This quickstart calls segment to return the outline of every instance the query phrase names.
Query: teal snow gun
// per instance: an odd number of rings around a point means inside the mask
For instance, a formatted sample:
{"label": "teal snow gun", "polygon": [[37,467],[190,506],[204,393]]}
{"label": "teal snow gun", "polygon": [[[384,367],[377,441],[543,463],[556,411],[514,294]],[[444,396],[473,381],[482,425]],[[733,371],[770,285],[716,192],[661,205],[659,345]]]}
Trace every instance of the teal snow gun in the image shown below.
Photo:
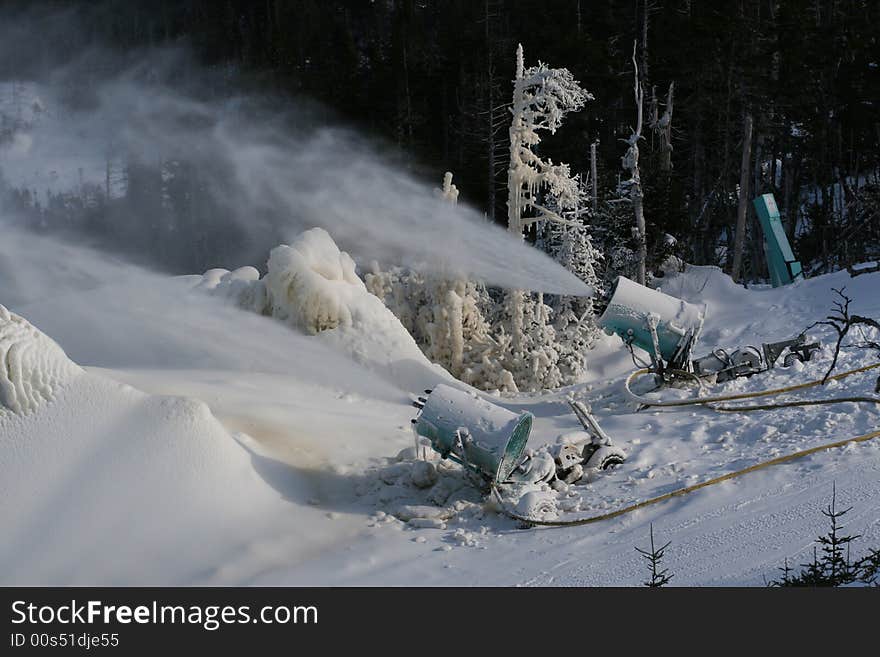
{"label": "teal snow gun", "polygon": [[651,359],[650,370],[667,382],[677,378],[682,371],[690,373],[689,378],[710,379],[717,383],[766,371],[774,367],[781,357],[786,368],[796,361],[807,362],[820,347],[819,342],[808,342],[804,333],[792,339],[762,345],[761,349],[751,346],[739,348],[729,353],[723,348],[715,348],[707,355],[691,360],[691,353],[700,335],[705,317],[705,309],[639,284],[620,276],[614,286],[608,305],[599,320],[599,324],[609,335],[618,334],[630,348],[636,346],[646,351]]}
{"label": "teal snow gun", "polygon": [[772,194],[765,194],[754,199],[753,203],[761,224],[764,235],[764,248],[770,276],[773,287],[778,287],[789,284],[796,280],[804,278],[802,267],[800,262],[796,260],[782,225],[776,201]]}
{"label": "teal snow gun", "polygon": [[637,346],[648,353],[652,362],[652,369],[660,373],[666,368],[684,370],[689,369],[691,351],[701,332],[705,316],[705,309],[639,284],[620,275],[614,285],[609,303],[599,320],[599,326],[609,335],[618,334],[628,346]]}
{"label": "teal snow gun", "polygon": [[524,451],[532,427],[533,415],[527,412],[518,415],[478,396],[440,383],[412,404],[420,409],[418,416],[411,421],[417,438],[422,436],[428,439],[433,449],[443,458],[448,458],[477,473],[494,483],[501,483],[507,480],[522,460]]}

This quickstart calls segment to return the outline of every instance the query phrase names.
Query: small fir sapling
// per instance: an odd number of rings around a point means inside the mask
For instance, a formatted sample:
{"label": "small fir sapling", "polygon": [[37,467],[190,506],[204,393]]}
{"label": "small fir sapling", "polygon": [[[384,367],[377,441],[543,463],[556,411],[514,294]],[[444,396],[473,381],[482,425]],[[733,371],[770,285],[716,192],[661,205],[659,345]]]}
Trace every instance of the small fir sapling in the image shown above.
{"label": "small fir sapling", "polygon": [[674,576],[668,572],[667,568],[661,568],[661,562],[665,555],[665,551],[672,542],[668,542],[660,548],[655,547],[653,532],[653,523],[650,524],[650,550],[643,550],[639,548],[635,548],[637,552],[645,558],[648,562],[648,569],[651,574],[651,578],[642,584],[647,587],[662,587],[669,583]]}

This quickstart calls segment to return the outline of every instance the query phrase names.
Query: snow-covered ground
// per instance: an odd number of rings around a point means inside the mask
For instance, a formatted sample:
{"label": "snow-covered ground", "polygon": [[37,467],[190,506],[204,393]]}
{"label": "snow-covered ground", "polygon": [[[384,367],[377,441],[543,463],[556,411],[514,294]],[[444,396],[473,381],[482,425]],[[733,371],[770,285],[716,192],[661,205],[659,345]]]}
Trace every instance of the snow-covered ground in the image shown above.
{"label": "snow-covered ground", "polygon": [[[822,513],[836,482],[839,503],[851,506],[847,527],[864,536],[853,547],[880,545],[880,441],[854,445],[761,471],[608,521],[574,528],[522,530],[481,499],[455,468],[440,468],[438,483],[420,489],[412,461],[397,461],[396,454],[412,445],[410,395],[450,377],[427,361],[353,279],[341,293],[358,312],[333,329],[309,336],[284,321],[256,314],[196,288],[215,287],[200,277],[168,279],[106,263],[100,283],[84,275],[88,258],[68,257],[61,268],[70,287],[32,295],[26,270],[0,280],[0,300],[59,344],[81,371],[53,350],[51,371],[61,373],[26,412],[0,412],[0,584],[636,585],[646,577],[634,546],[646,547],[650,522],[659,541],[673,541],[664,563],[675,575],[674,584],[761,585],[787,557],[792,564],[807,560],[812,538],[826,529]],[[864,404],[803,407],[749,414],[722,414],[700,407],[639,411],[623,395],[622,380],[633,367],[617,338],[607,338],[593,356],[592,381],[548,394],[493,399],[513,411],[529,410],[536,416],[530,447],[538,447],[579,426],[564,399],[571,394],[589,403],[604,429],[630,456],[625,464],[559,495],[572,518],[609,510],[786,453],[864,433],[880,426],[878,409]],[[663,291],[709,307],[700,348],[739,346],[789,338],[828,312],[832,288],[846,287],[856,313],[880,317],[880,273],[851,278],[844,271],[777,289],[743,290],[714,268],[694,267],[664,283]],[[717,386],[717,393],[777,387],[821,377],[831,358],[831,334],[814,328],[810,335],[824,339],[823,350],[809,363]],[[871,393],[876,376],[870,372],[797,394],[798,399]],[[840,371],[873,362],[875,353],[847,349],[840,358]],[[324,272],[325,279],[346,281],[347,273]],[[663,391],[664,396],[687,395],[690,391]]]}

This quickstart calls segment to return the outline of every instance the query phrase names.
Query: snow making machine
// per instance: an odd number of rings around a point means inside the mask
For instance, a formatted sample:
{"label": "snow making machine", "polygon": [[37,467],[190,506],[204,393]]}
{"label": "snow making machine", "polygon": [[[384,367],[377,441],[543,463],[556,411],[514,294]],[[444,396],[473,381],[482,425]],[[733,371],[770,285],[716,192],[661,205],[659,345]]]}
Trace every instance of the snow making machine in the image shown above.
{"label": "snow making machine", "polygon": [[[569,404],[584,430],[575,439],[534,450],[526,449],[534,418],[530,412],[516,413],[488,400],[481,395],[444,384],[439,384],[412,401],[418,412],[412,423],[417,456],[427,445],[442,458],[459,463],[480,485],[494,487],[505,484],[577,482],[591,470],[602,470],[623,463],[626,453],[613,443],[584,403],[570,399]],[[730,352],[718,347],[702,357],[693,358],[692,353],[702,331],[706,309],[620,276],[616,281],[598,324],[608,333],[620,336],[637,362],[634,346],[644,350],[650,359],[638,373],[654,373],[660,385],[699,381],[720,382],[765,371],[775,366],[781,357],[787,367],[798,360],[806,362],[819,347],[818,343],[808,343],[804,334],[784,341],[740,348]]]}
{"label": "snow making machine", "polygon": [[427,397],[421,397],[414,404],[420,411],[412,423],[419,450],[419,436],[426,438],[432,447],[441,457],[455,461],[467,469],[486,478],[493,483],[504,482],[521,463],[533,422],[533,415],[527,412],[519,415],[479,397],[441,383],[432,390],[426,390]]}
{"label": "snow making machine", "polygon": [[642,348],[650,357],[650,368],[660,375],[670,372],[689,370],[691,352],[701,333],[705,316],[705,309],[652,289],[620,276],[615,282],[607,305],[598,322],[608,335],[617,334],[631,350],[633,346]]}
{"label": "snow making machine", "polygon": [[584,404],[576,401],[569,403],[584,429],[582,440],[550,447],[536,452],[526,448],[534,417],[528,412],[518,414],[491,402],[476,394],[443,384],[439,384],[412,403],[420,411],[412,421],[417,455],[422,448],[422,438],[442,457],[458,463],[489,487],[505,484],[551,482],[557,479],[572,484],[591,470],[607,469],[624,461],[626,454],[614,445]]}
{"label": "snow making machine", "polygon": [[704,356],[693,358],[692,353],[702,331],[706,309],[639,284],[621,276],[616,281],[606,307],[599,320],[599,324],[607,334],[621,337],[637,361],[633,347],[638,347],[647,352],[651,363],[641,363],[665,384],[672,384],[679,380],[706,380],[712,383],[721,382],[766,371],[774,367],[781,357],[786,368],[796,361],[808,361],[821,346],[817,342],[808,343],[805,333],[780,342],[762,344],[760,349],[754,346],[741,347],[729,352],[722,348],[715,348]]}

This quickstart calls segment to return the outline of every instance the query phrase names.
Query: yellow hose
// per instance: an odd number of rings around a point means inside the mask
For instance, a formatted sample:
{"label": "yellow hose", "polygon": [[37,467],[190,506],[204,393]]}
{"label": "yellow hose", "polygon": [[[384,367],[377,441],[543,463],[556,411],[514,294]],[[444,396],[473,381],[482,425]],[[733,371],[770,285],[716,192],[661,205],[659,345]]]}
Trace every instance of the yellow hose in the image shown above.
{"label": "yellow hose", "polygon": [[[501,507],[503,513],[513,519],[536,526],[560,527],[585,525],[617,517],[637,510],[652,505],[765,468],[798,459],[816,453],[844,446],[851,443],[865,442],[880,437],[880,429],[855,437],[821,445],[758,463],[743,469],[720,476],[609,512],[589,517],[570,520],[538,520],[518,515],[507,508],[497,488],[493,486],[493,492]],[[637,395],[630,390],[630,384],[638,377],[651,371],[647,369],[641,369],[632,373],[625,382],[625,389],[631,397],[645,405],[666,407],[702,404],[709,404],[714,410],[731,412],[738,411],[764,410],[808,403],[837,403],[843,401],[867,401],[880,403],[880,399],[861,397],[839,398],[831,400],[818,400],[811,402],[793,402],[775,405],[736,407],[718,407],[710,405],[717,402],[775,395],[816,386],[823,383],[822,379],[786,387],[756,392],[685,400],[658,402]],[[880,362],[831,376],[828,380],[838,380],[859,373],[880,367]]]}
{"label": "yellow hose", "polygon": [[755,464],[746,468],[736,471],[650,499],[610,512],[591,517],[568,520],[537,520],[517,515],[506,508],[496,488],[492,488],[505,514],[513,519],[538,526],[549,526],[553,527],[585,525],[620,516],[645,507],[665,501],[674,497],[682,496],[697,490],[713,485],[762,469],[807,456],[819,452],[841,447],[851,443],[865,442],[880,436],[880,430],[859,436],[818,446]]}
{"label": "yellow hose", "polygon": [[[680,400],[657,401],[635,394],[630,387],[632,382],[642,375],[650,373],[650,369],[645,368],[637,370],[628,376],[624,385],[626,392],[630,398],[645,406],[658,407],[670,407],[692,405],[709,404],[718,402],[776,395],[817,386],[823,384],[823,380],[819,379],[803,383],[785,387],[755,392]],[[838,380],[859,373],[880,367],[880,362],[831,376],[828,380]],[[880,401],[872,399],[870,401]]]}

